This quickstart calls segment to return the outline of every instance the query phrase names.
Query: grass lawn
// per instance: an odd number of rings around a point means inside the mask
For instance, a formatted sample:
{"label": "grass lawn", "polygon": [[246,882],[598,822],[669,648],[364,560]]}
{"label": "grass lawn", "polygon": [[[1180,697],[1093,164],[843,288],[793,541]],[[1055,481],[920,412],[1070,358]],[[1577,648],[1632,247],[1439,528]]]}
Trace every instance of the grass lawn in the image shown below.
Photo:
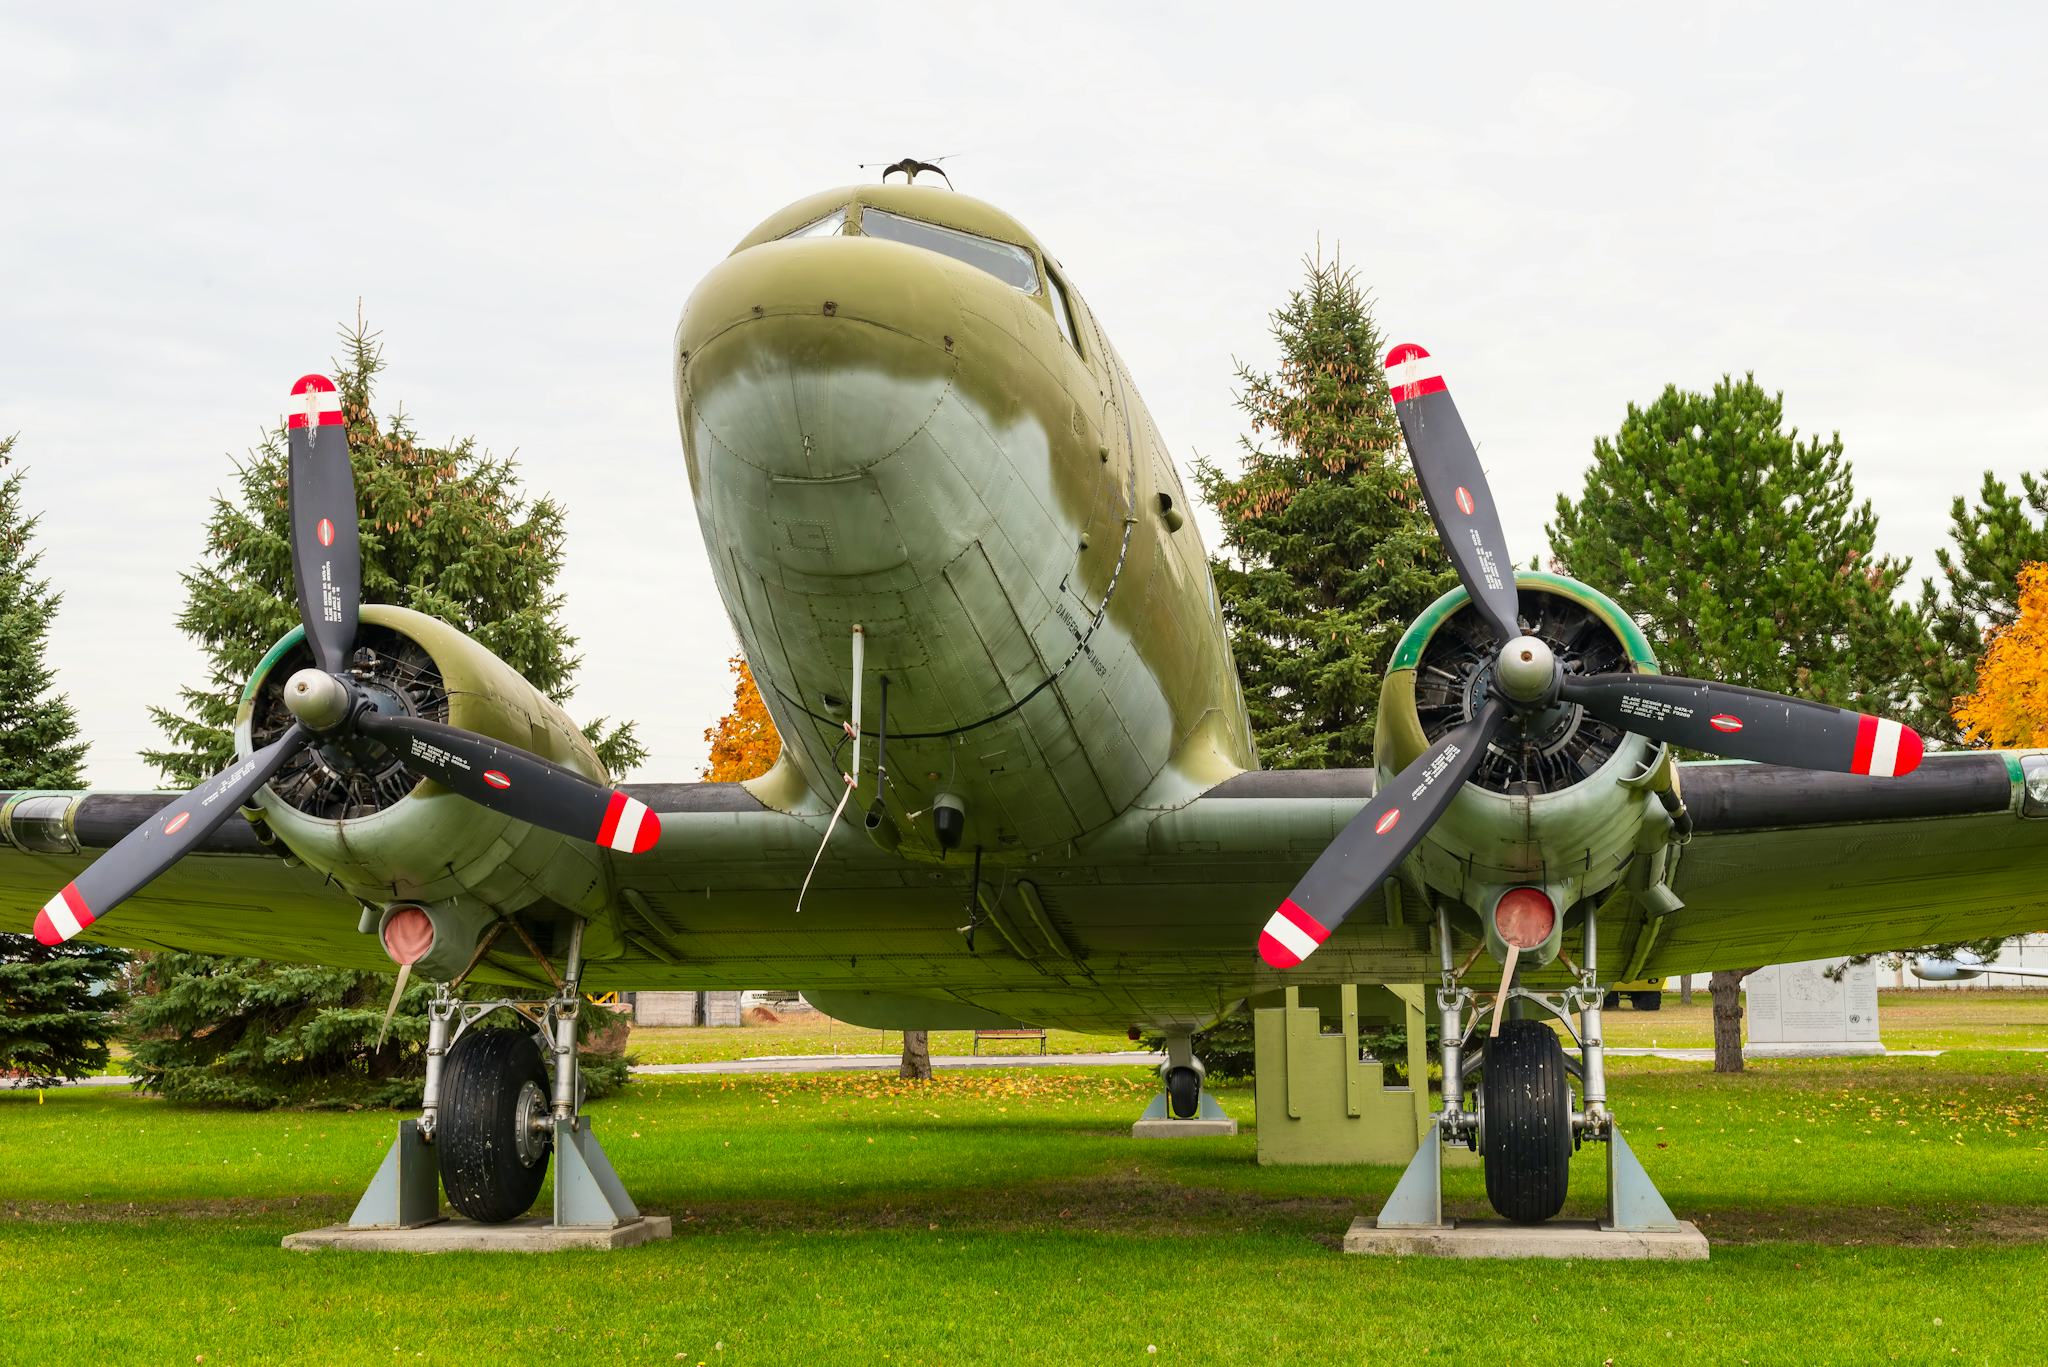
{"label": "grass lawn", "polygon": [[[1617,1060],[1614,1092],[1636,1149],[1673,1204],[1715,1239],[1712,1261],[1693,1265],[1467,1263],[1346,1257],[1335,1249],[1352,1215],[1377,1208],[1398,1174],[1391,1168],[1258,1168],[1252,1139],[1139,1143],[1127,1128],[1155,1084],[1144,1068],[949,1072],[922,1086],[877,1074],[644,1078],[591,1113],[640,1204],[676,1217],[675,1239],[622,1253],[543,1256],[285,1254],[282,1234],[344,1218],[390,1137],[391,1116],[207,1113],[94,1089],[0,1097],[0,1361],[651,1362],[1404,1362],[2037,1362],[2048,1261],[2048,1058],[1978,1051],[1928,1059],[1771,1062],[1725,1079],[1696,1064]],[[1483,1209],[1480,1172],[1453,1168],[1446,1178],[1455,1210]],[[1575,1180],[1575,1206],[1598,1205],[1600,1152],[1589,1145]],[[1249,1091],[1223,1089],[1225,1108],[1250,1121]]]}
{"label": "grass lawn", "polygon": [[[1902,989],[1879,992],[1879,1018],[1882,1041],[1890,1049],[1915,1049],[1989,1047],[2048,1047],[2048,992],[2009,990]],[[1626,1003],[1603,1013],[1607,1043],[1617,1047],[1712,1047],[1711,1004],[1701,975],[1692,1006],[1682,1006],[1675,986],[1664,994],[1661,1009],[1642,1013]]]}

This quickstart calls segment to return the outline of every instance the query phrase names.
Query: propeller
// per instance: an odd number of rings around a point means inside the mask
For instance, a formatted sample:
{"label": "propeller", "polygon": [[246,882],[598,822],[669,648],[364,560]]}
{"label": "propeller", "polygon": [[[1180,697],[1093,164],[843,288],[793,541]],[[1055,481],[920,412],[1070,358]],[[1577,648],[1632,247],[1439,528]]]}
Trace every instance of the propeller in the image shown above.
{"label": "propeller", "polygon": [[1905,775],[1919,765],[1923,749],[1919,734],[1897,722],[1832,706],[1718,682],[1626,672],[1566,676],[1547,642],[1520,630],[1517,592],[1496,503],[1438,364],[1422,346],[1404,342],[1386,358],[1387,380],[1411,458],[1435,525],[1463,586],[1499,648],[1488,694],[1473,717],[1402,771],[1368,803],[1323,852],[1268,921],[1259,938],[1260,957],[1273,968],[1292,968],[1310,955],[1405,859],[1449,805],[1499,732],[1534,721],[1560,702],[1578,705],[1587,714],[1649,739],[1727,757],[1801,768],[1886,777]]}
{"label": "propeller", "polygon": [[374,696],[359,684],[353,668],[360,607],[361,560],[353,475],[339,395],[327,377],[309,374],[294,384],[287,422],[291,553],[300,615],[317,667],[299,671],[286,684],[283,698],[294,720],[282,736],[182,796],[119,841],[41,908],[34,923],[37,940],[52,945],[72,938],[161,874],[243,806],[303,747],[359,733],[388,747],[407,770],[480,805],[529,824],[629,854],[651,850],[660,837],[660,818],[637,800],[524,750],[450,725],[387,711],[392,695]]}

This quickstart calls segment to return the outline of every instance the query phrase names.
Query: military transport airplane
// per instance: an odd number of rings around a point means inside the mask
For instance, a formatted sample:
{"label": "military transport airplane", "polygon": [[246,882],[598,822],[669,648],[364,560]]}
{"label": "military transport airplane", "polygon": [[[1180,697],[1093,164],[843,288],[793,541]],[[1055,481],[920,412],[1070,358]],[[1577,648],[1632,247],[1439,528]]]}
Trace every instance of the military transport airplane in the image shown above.
{"label": "military transport airplane", "polygon": [[[550,999],[523,1030],[476,1030],[446,995],[435,1009],[422,1121],[456,1208],[486,1220],[522,1214],[576,1119],[572,1064],[548,1085],[541,1052],[563,1060],[572,989],[795,987],[838,1018],[882,1028],[1050,1025],[1164,1030],[1172,1113],[1194,1115],[1203,1078],[1188,1032],[1286,985],[1436,982],[1448,1054],[1440,1138],[1481,1148],[1496,1208],[1523,1221],[1556,1214],[1574,1141],[1610,1135],[1598,1012],[1604,983],[2036,930],[2048,919],[2048,753],[1921,753],[1920,738],[1892,721],[1661,673],[1641,627],[1592,585],[1513,569],[1488,486],[1435,358],[1409,344],[1386,359],[1407,447],[1463,584],[1414,621],[1386,666],[1375,771],[1260,772],[1211,577],[1174,461],[1096,316],[1059,261],[1006,212],[935,185],[882,184],[826,191],[775,212],[708,274],[685,305],[671,355],[684,454],[713,575],[785,746],[775,769],[754,782],[613,784],[563,711],[461,631],[397,605],[360,604],[356,514],[344,419],[330,381],[309,375],[289,400],[293,557],[304,626],[277,642],[247,683],[236,722],[238,762],[191,794],[0,793],[0,891],[34,907],[38,934],[416,973]],[[1533,1016],[1564,1016],[1580,1054],[1574,1099],[1558,1037]],[[1674,746],[1752,762],[1678,763]]]}

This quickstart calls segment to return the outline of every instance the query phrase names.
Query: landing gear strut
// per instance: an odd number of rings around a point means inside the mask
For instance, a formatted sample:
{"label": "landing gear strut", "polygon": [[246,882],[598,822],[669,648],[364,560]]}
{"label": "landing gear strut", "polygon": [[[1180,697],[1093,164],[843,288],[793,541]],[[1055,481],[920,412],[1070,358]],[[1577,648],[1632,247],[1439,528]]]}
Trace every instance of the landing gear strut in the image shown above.
{"label": "landing gear strut", "polygon": [[1206,1067],[1193,1053],[1190,1029],[1166,1031],[1166,1060],[1160,1065],[1161,1090],[1133,1128],[1134,1137],[1186,1137],[1236,1134],[1236,1126],[1205,1088]]}
{"label": "landing gear strut", "polygon": [[[1638,1231],[1678,1230],[1680,1225],[1629,1148],[1608,1108],[1602,1029],[1603,985],[1597,980],[1597,927],[1591,907],[1585,913],[1582,951],[1585,961],[1577,983],[1557,994],[1510,986],[1502,1003],[1525,1002],[1563,1020],[1579,1048],[1574,1070],[1553,1030],[1536,1019],[1503,1019],[1480,1055],[1467,1057],[1467,1035],[1493,1014],[1493,1003],[1475,1006],[1477,995],[1454,966],[1449,918],[1441,908],[1437,917],[1443,978],[1438,991],[1443,1072],[1442,1110],[1377,1220],[1378,1228],[1446,1229],[1441,1202],[1441,1146],[1460,1142],[1482,1153],[1489,1201],[1500,1215],[1522,1224],[1552,1219],[1565,1205],[1570,1155],[1585,1141],[1608,1145],[1608,1197],[1603,1229]],[[1466,1083],[1475,1070],[1481,1074],[1476,1108],[1466,1106]],[[1573,1108],[1568,1073],[1579,1077],[1580,1105]]]}
{"label": "landing gear strut", "polygon": [[[561,976],[534,950],[558,989],[547,999],[462,1000],[444,983],[430,1004],[426,1074],[420,1118],[401,1122],[398,1137],[348,1223],[353,1228],[408,1228],[438,1222],[440,1188],[456,1211],[482,1223],[503,1223],[523,1216],[536,1199],[552,1157],[556,1171],[552,1226],[612,1228],[641,1218],[580,1109],[583,1093],[576,1049],[583,925],[579,920],[571,931],[568,955]],[[477,1028],[484,1017],[507,1009],[527,1027]]]}

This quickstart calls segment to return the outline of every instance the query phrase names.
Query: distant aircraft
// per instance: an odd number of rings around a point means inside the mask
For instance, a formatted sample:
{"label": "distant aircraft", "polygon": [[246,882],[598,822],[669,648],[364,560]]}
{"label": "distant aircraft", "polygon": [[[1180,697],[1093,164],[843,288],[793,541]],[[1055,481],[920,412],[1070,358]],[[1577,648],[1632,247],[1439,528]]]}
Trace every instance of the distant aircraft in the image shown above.
{"label": "distant aircraft", "polygon": [[1971,980],[1989,974],[2028,978],[2048,978],[2048,970],[2004,965],[1994,962],[1987,963],[1980,956],[1962,952],[1950,957],[1932,956],[1912,956],[1908,962],[1911,972],[1923,981],[1938,982]]}
{"label": "distant aircraft", "polygon": [[[1605,983],[2030,931],[2048,922],[2048,752],[1923,753],[1909,728],[1810,702],[1662,675],[1639,625],[1591,585],[1513,568],[1489,487],[1434,356],[1404,344],[1385,362],[1410,454],[1463,584],[1413,622],[1385,668],[1375,771],[1260,771],[1206,558],[1174,460],[1095,315],[1061,264],[1009,214],[931,183],[830,189],[772,214],[701,281],[686,305],[670,351],[683,448],[711,571],[785,746],[773,771],[750,783],[611,783],[573,722],[482,646],[450,626],[397,606],[360,604],[354,496],[332,384],[309,376],[290,399],[293,554],[304,626],[278,642],[249,680],[236,721],[240,760],[192,794],[0,794],[0,891],[36,905],[38,934],[420,973],[553,998],[528,1014],[559,1061],[575,989],[795,987],[835,1017],[883,1029],[1039,1025],[1164,1031],[1172,1112],[1196,1114],[1204,1075],[1188,1034],[1249,999],[1293,985],[1435,982],[1447,1046],[1441,1136],[1482,1149],[1492,1204],[1517,1221],[1558,1212],[1575,1141],[1611,1136],[1600,1010]],[[441,1163],[451,1202],[478,1219],[522,1214],[576,1109],[572,1063],[548,1082],[533,1044],[507,1043],[443,995],[421,1130],[499,1166]],[[671,629],[659,580],[616,588],[654,633]],[[1564,1017],[1580,1052],[1575,1096],[1544,1011]],[[1674,745],[1757,762],[1677,763]],[[720,658],[723,640],[677,640],[679,651]]]}

